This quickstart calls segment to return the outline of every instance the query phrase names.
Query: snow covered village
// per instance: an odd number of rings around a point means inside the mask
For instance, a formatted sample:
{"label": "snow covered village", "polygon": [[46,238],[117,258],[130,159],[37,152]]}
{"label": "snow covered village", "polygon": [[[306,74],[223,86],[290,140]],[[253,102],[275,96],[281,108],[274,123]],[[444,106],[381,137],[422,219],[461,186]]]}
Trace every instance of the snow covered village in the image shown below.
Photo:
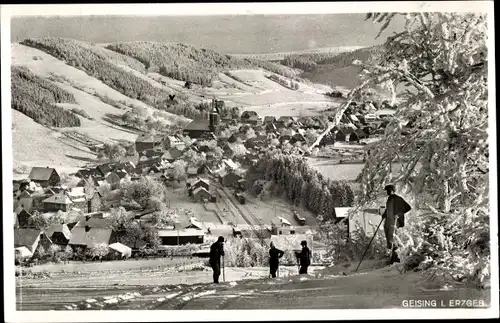
{"label": "snow covered village", "polygon": [[121,16],[29,17],[11,16],[10,71],[13,170],[12,195],[4,206],[4,217],[12,218],[13,244],[13,258],[3,258],[15,271],[15,311],[291,309],[361,309],[418,308],[499,309],[492,298],[492,226],[490,219],[491,138],[497,130],[489,128],[489,18],[485,12],[451,12],[377,13],[302,15],[221,16],[226,28],[219,27],[216,16]]}

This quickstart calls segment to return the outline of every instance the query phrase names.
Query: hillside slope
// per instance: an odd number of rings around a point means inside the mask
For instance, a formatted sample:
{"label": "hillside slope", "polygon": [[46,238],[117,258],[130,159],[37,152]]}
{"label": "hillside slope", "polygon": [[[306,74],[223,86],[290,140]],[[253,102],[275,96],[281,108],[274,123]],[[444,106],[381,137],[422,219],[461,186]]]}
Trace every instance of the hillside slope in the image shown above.
{"label": "hillside slope", "polygon": [[[24,175],[30,170],[26,167],[52,165],[72,169],[83,166],[87,163],[95,161],[96,155],[90,151],[88,145],[66,136],[75,137],[75,134],[94,143],[113,142],[120,140],[134,141],[137,137],[137,133],[115,125],[106,120],[106,115],[120,115],[130,110],[132,106],[140,107],[151,116],[156,109],[138,100],[126,96],[93,77],[78,69],[68,65],[52,56],[37,49],[18,44],[12,44],[12,63],[13,67],[22,66],[37,76],[43,78],[48,82],[49,78],[58,80],[58,82],[50,82],[55,86],[72,95],[77,103],[60,103],[56,105],[67,111],[75,108],[85,111],[93,120],[88,119],[78,116],[81,126],[70,128],[57,128],[49,129],[37,124],[33,120],[13,110],[13,117],[18,129],[13,134],[14,168],[24,165]],[[170,123],[177,122],[186,123],[189,119],[164,112],[168,118],[163,120]],[[40,150],[39,157],[33,157],[33,153],[39,151],[32,146],[46,147],[46,150]],[[58,137],[63,136],[67,139],[64,144],[60,140],[52,141],[53,136]],[[72,145],[77,150],[65,153],[68,143]],[[39,133],[50,133],[52,137],[45,135],[39,135]],[[33,127],[37,129],[35,133],[30,132]],[[116,104],[120,109],[110,104]],[[24,124],[30,125],[24,128]],[[48,150],[51,154],[45,154]],[[106,103],[101,100],[105,99]]]}
{"label": "hillside slope", "polygon": [[[150,117],[168,124],[187,124],[189,119],[169,112],[180,114],[187,111],[190,116],[199,113],[194,107],[197,103],[208,102],[213,98],[223,99],[228,107],[238,107],[242,110],[254,110],[262,116],[269,115],[314,115],[329,107],[339,103],[323,94],[331,88],[286,77],[266,69],[293,71],[289,68],[278,64],[256,60],[241,60],[233,58],[227,58],[233,65],[222,64],[221,72],[215,64],[216,73],[211,87],[194,84],[190,88],[186,88],[184,82],[161,74],[156,71],[147,70],[142,62],[131,57],[94,44],[58,38],[28,39],[22,43],[12,43],[12,65],[16,68],[24,68],[37,77],[74,98],[74,100],[54,102],[55,107],[67,112],[79,121],[79,126],[68,128],[43,128],[49,132],[57,132],[75,147],[83,154],[66,154],[60,149],[50,149],[51,154],[42,158],[32,158],[31,146],[42,140],[43,136],[24,135],[22,126],[13,134],[15,143],[14,166],[18,168],[22,165],[31,166],[46,166],[47,162],[53,160],[63,168],[83,167],[88,163],[96,162],[96,156],[91,149],[92,145],[107,142],[127,141],[132,142],[137,138],[138,130],[123,127],[114,121],[128,111],[142,109]],[[298,84],[299,89],[292,89],[268,78],[271,75],[277,75],[287,84],[291,82]],[[194,60],[191,68],[199,68],[204,60]],[[176,99],[173,104],[163,104],[164,99],[172,101],[170,95]],[[66,144],[56,141],[50,143],[61,147]],[[226,55],[220,54],[212,54],[223,60]],[[24,118],[18,117],[18,123],[24,123]],[[233,62],[244,62],[241,66]],[[30,171],[25,166],[24,173]],[[192,59],[184,57],[181,61]],[[241,69],[242,65],[250,68]]]}
{"label": "hillside slope", "polygon": [[[315,83],[327,84],[339,89],[349,90],[361,84],[361,79],[358,77],[362,69],[352,64],[356,59],[363,62],[370,62],[383,50],[383,46],[378,46],[364,47],[355,49],[347,50],[340,52],[329,52],[303,53],[287,55],[281,62],[283,65],[295,68],[299,68],[304,72],[299,75]],[[376,89],[384,93],[386,90]]]}
{"label": "hillside slope", "polygon": [[183,81],[188,81],[205,86],[211,86],[213,81],[217,76],[219,72],[238,69],[243,69],[262,68],[275,73],[292,78],[296,73],[293,69],[273,63],[256,59],[241,59],[234,56],[222,54],[212,50],[179,43],[163,42],[157,42],[135,41],[110,44],[105,47],[121,54],[126,55],[139,61],[151,72],[158,72],[162,75]]}
{"label": "hillside slope", "polygon": [[47,167],[45,166],[54,167],[61,172],[71,172],[87,161],[95,158],[95,155],[83,146],[78,146],[61,132],[52,130],[37,123],[22,113],[12,109],[12,140],[14,167],[13,178],[24,178],[29,172],[32,166]]}
{"label": "hillside slope", "polygon": [[78,117],[70,112],[66,111],[57,105],[59,103],[76,103],[75,99],[72,94],[59,88],[59,87],[41,77],[35,75],[25,68],[13,66],[11,69],[11,84],[12,108],[25,114],[33,119],[37,122],[44,125],[59,127],[76,127],[80,126],[80,121]]}

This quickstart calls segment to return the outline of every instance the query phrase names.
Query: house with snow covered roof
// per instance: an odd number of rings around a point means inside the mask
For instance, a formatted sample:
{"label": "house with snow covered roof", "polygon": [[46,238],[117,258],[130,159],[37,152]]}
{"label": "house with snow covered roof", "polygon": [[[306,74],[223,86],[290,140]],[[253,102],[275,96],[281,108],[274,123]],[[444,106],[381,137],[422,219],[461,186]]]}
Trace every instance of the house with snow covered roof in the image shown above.
{"label": "house with snow covered roof", "polygon": [[43,246],[46,250],[53,244],[49,237],[46,236],[43,231],[38,229],[32,228],[18,228],[14,230],[14,247],[24,247],[28,248],[33,254],[39,246]]}
{"label": "house with snow covered roof", "polygon": [[112,229],[106,228],[79,227],[75,226],[71,231],[71,238],[68,244],[74,248],[90,248],[94,245],[99,244],[103,244],[108,245],[117,241],[114,233]]}
{"label": "house with snow covered roof", "polygon": [[67,246],[71,238],[71,232],[67,224],[53,224],[50,226],[45,231],[46,236],[50,238],[53,243],[62,246]]}
{"label": "house with snow covered roof", "polygon": [[193,244],[200,244],[204,243],[204,231],[202,230],[191,228],[192,229],[168,230],[158,230],[158,235],[161,241],[161,245],[181,245],[190,243]]}
{"label": "house with snow covered roof", "polygon": [[199,220],[194,217],[190,217],[189,220],[190,224],[185,227],[185,229],[193,229],[204,230],[205,228],[205,227]]}
{"label": "house with snow covered roof", "polygon": [[271,233],[275,235],[287,234],[291,234],[293,233],[293,229],[291,223],[286,219],[282,217],[278,216],[271,220]]}
{"label": "house with snow covered roof", "polygon": [[60,182],[60,176],[54,168],[44,167],[33,167],[28,177],[30,181],[34,182],[42,187],[57,186]]}
{"label": "house with snow covered roof", "polygon": [[209,201],[213,201],[214,197],[205,187],[201,186],[196,188],[192,191],[192,195],[195,201],[198,202],[202,202],[206,200]]}
{"label": "house with snow covered roof", "polygon": [[44,200],[43,201],[43,208],[45,212],[56,212],[60,210],[64,212],[67,212],[71,210],[73,206],[73,203],[70,198],[65,194],[55,194]]}
{"label": "house with snow covered roof", "polygon": [[194,190],[199,187],[204,187],[208,192],[210,189],[210,183],[208,179],[198,177],[198,178],[188,180],[187,183],[187,187],[192,190]]}
{"label": "house with snow covered roof", "polygon": [[135,142],[135,147],[137,152],[141,152],[148,149],[153,149],[156,147],[161,147],[162,144],[164,139],[162,135],[161,135],[140,134],[142,135],[139,135]]}

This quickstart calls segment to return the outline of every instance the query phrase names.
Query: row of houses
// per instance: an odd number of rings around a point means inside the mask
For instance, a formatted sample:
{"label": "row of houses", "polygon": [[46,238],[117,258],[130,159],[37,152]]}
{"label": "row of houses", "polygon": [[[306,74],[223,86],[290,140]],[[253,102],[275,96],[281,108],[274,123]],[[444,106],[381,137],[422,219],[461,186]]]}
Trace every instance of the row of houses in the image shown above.
{"label": "row of houses", "polygon": [[[294,146],[298,143],[305,144],[309,143],[304,133],[310,128],[321,129],[326,127],[324,118],[318,117],[295,117],[285,116],[278,118],[266,116],[263,124],[245,121],[252,120],[259,116],[254,112],[250,111],[243,112],[239,129],[228,138],[223,138],[216,136],[226,125],[220,123],[216,107],[212,109],[208,120],[195,120],[184,129],[183,135],[191,137],[192,142],[188,146],[179,136],[158,136],[154,138],[142,135],[137,138],[136,145],[139,155],[135,172],[139,174],[148,174],[167,179],[172,179],[173,169],[169,166],[190,150],[203,155],[206,160],[206,164],[212,166],[221,161],[216,158],[213,149],[199,144],[204,140],[216,140],[217,144],[223,151],[223,158],[229,159],[234,158],[244,165],[250,165],[258,160],[259,154],[264,153],[272,141],[277,139],[279,143],[278,147],[289,144]],[[319,145],[324,146],[333,144],[337,142],[357,142],[368,137],[373,130],[369,127],[359,128],[354,125],[351,120],[346,119],[323,138]],[[186,170],[188,177],[194,177],[203,172],[203,167],[190,167]],[[235,145],[242,144],[247,151],[244,155],[236,154]],[[293,151],[304,156],[308,152],[299,148]],[[247,138],[248,129],[254,129],[255,136]]]}
{"label": "row of houses", "polygon": [[74,209],[87,213],[96,212],[101,209],[102,201],[102,196],[100,192],[92,187],[76,187],[69,189],[55,186],[36,193],[27,189],[15,191],[14,200],[14,211],[18,213],[23,210],[29,213],[34,211],[45,212],[55,212],[59,211],[68,212]]}
{"label": "row of houses", "polygon": [[[75,251],[83,251],[96,245],[105,245],[109,247],[111,255],[117,254],[121,257],[130,257],[132,249],[142,249],[147,243],[138,240],[131,245],[125,245],[119,242],[117,232],[113,231],[111,224],[111,219],[105,217],[103,213],[95,213],[81,216],[73,222],[62,224],[53,224],[49,228],[42,230],[26,225],[22,215],[18,215],[17,225],[14,229],[14,246],[16,253],[20,254],[23,258],[30,258],[41,247],[45,250],[49,250],[50,247],[56,245],[63,249],[69,246]],[[166,246],[190,243],[203,243],[205,232],[192,218],[190,224],[183,228],[158,228],[157,232],[162,245]],[[138,216],[137,221],[149,221],[148,214]]]}

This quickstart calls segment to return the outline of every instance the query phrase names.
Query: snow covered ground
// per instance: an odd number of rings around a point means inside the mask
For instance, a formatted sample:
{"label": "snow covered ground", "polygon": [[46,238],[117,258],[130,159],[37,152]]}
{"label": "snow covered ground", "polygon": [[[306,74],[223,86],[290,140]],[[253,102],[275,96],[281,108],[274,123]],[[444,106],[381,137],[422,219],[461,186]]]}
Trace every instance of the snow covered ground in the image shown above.
{"label": "snow covered ground", "polygon": [[267,278],[267,268],[226,268],[226,282],[217,285],[211,283],[211,271],[183,272],[143,275],[142,280],[134,280],[134,273],[126,274],[127,278],[115,276],[106,278],[108,285],[95,286],[96,281],[93,275],[86,275],[87,284],[79,284],[73,279],[59,279],[44,283],[40,280],[31,282],[18,289],[17,307],[21,310],[82,310],[111,309],[129,310],[218,309],[323,309],[404,308],[404,300],[415,299],[435,301],[440,308],[450,304],[450,300],[461,299],[475,299],[486,307],[490,304],[490,289],[481,290],[461,285],[453,285],[435,280],[429,280],[419,272],[401,274],[396,266],[380,267],[381,263],[376,261],[367,261],[356,274],[353,269],[354,264],[319,270],[319,266],[311,275],[296,275],[296,267],[281,267],[281,277],[274,279]]}

